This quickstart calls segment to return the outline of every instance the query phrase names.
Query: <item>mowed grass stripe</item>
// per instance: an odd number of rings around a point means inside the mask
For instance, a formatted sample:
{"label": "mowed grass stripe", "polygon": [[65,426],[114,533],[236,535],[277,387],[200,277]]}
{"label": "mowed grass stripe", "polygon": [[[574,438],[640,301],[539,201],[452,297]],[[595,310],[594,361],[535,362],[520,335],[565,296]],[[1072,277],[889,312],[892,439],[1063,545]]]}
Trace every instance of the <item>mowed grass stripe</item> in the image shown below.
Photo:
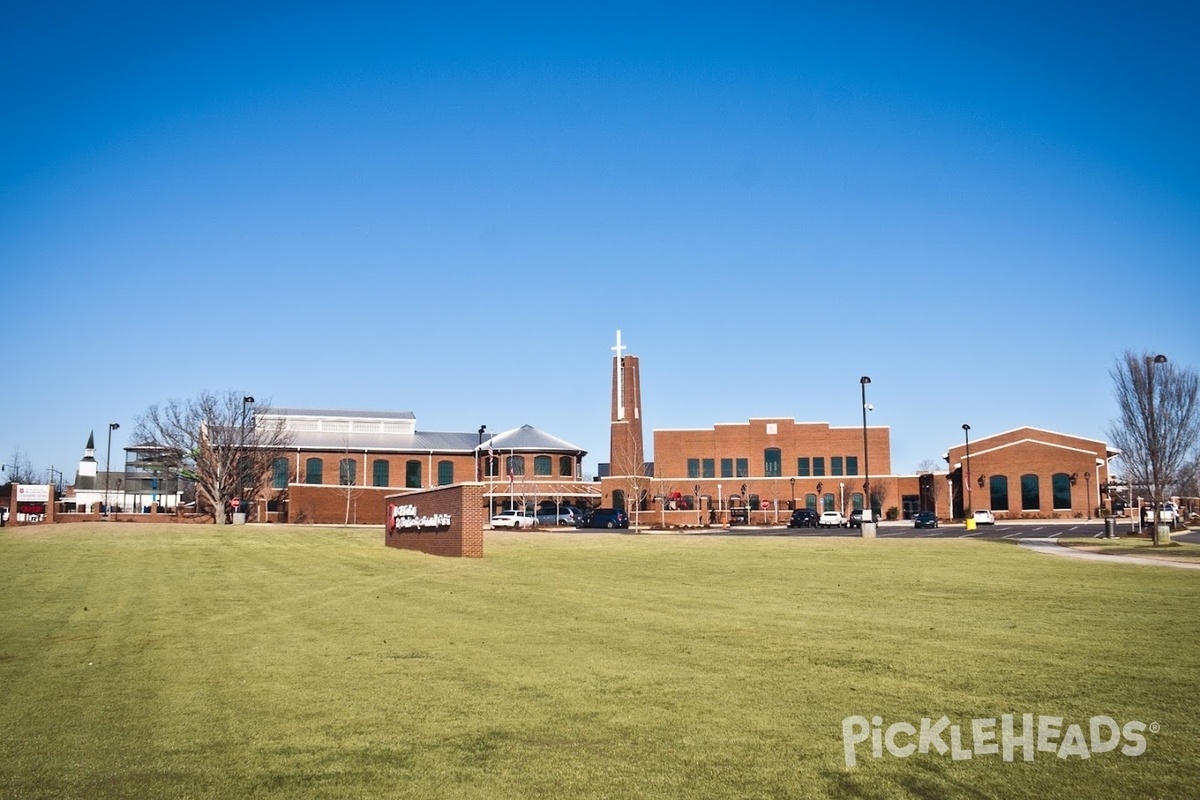
{"label": "mowed grass stripe", "polygon": [[[381,531],[289,528],[189,528],[98,525],[4,531],[0,538],[0,698],[0,790],[12,797],[108,796],[719,797],[956,795],[967,785],[981,796],[1076,793],[1178,796],[1195,781],[1200,727],[1189,717],[1197,696],[1197,576],[1180,571],[1088,564],[1028,554],[1010,545],[972,541],[887,541],[533,534],[489,535],[483,560],[448,560],[383,548]],[[947,714],[955,721],[1022,712],[1060,715],[1082,723],[1095,713],[1162,724],[1144,756],[1062,761],[1043,752],[1032,765],[983,756],[963,763],[932,755],[864,760],[852,771],[843,764],[840,721],[851,713],[910,721]]]}

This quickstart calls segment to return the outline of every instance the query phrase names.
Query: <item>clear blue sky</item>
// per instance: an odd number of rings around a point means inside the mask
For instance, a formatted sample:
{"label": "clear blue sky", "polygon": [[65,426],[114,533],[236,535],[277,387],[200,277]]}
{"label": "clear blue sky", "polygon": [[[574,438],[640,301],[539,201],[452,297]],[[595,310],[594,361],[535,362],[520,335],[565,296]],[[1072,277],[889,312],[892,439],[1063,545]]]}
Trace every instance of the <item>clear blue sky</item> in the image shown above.
{"label": "clear blue sky", "polygon": [[89,432],[119,421],[113,452],[130,443],[135,418],[155,402],[233,388],[281,406],[413,411],[422,430],[502,430],[528,423],[588,449],[587,471],[606,458],[610,358],[616,328],[642,363],[646,429],[705,426],[767,416],[860,425],[859,375],[870,375],[871,422],[892,427],[893,471],[906,472],[961,440],[964,421],[977,437],[1027,424],[1101,439],[1115,413],[1108,370],[1125,348],[1160,351],[1182,366],[1200,366],[1195,309],[1200,281],[1200,13],[1192,3],[978,3],[478,4],[20,4],[0,23],[0,243],[5,361],[0,393],[0,459],[18,452],[72,476]]}

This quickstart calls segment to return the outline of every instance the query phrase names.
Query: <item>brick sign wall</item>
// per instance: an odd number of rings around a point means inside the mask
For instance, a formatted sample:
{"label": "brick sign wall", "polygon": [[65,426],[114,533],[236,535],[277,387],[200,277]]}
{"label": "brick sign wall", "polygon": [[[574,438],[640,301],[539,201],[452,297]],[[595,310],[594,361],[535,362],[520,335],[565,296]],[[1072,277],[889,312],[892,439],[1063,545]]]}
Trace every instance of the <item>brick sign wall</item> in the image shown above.
{"label": "brick sign wall", "polygon": [[415,550],[435,555],[480,558],[483,554],[483,530],[485,515],[482,484],[456,484],[432,489],[387,496],[384,503],[385,523],[385,542],[386,546]]}

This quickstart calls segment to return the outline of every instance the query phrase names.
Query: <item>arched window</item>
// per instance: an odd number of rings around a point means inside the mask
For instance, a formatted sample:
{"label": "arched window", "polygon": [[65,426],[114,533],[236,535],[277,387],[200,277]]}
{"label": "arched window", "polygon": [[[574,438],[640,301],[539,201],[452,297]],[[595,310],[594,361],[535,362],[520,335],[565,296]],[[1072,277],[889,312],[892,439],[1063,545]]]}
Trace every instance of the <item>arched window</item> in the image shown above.
{"label": "arched window", "polygon": [[761,507],[761,503],[760,498],[758,494],[750,494],[748,500],[748,505],[751,510],[759,510]]}
{"label": "arched window", "polygon": [[857,510],[861,511],[863,508],[863,493],[853,493],[851,496],[851,506],[852,510]]}
{"label": "arched window", "polygon": [[287,488],[288,480],[288,469],[289,467],[287,458],[277,458],[272,461],[272,488],[277,489],[283,489]]}
{"label": "arched window", "polygon": [[829,511],[836,510],[835,500],[836,500],[835,496],[831,493],[826,493],[823,497],[823,511]]}
{"label": "arched window", "polygon": [[541,477],[548,477],[552,475],[552,461],[550,457],[545,455],[540,455],[534,457],[534,475]]}
{"label": "arched window", "polygon": [[493,478],[499,476],[499,457],[493,455],[485,458],[485,477]]}
{"label": "arched window", "polygon": [[438,486],[451,485],[454,481],[454,465],[452,461],[448,460],[440,460],[437,466]]}
{"label": "arched window", "polygon": [[389,485],[389,462],[385,459],[378,459],[373,462],[373,486],[378,487],[385,487]]}
{"label": "arched window", "polygon": [[421,464],[420,460],[407,460],[405,467],[405,488],[422,488]]}
{"label": "arched window", "polygon": [[764,451],[764,475],[767,477],[778,477],[782,475],[781,456],[781,452],[779,448],[766,448]]}
{"label": "arched window", "polygon": [[1072,508],[1071,499],[1071,482],[1070,475],[1063,473],[1056,473],[1052,475],[1053,510],[1068,510]]}
{"label": "arched window", "polygon": [[805,494],[805,508],[816,511],[818,499],[816,494],[812,493]]}
{"label": "arched window", "polygon": [[573,477],[573,458],[569,456],[561,456],[559,459],[559,477]]}
{"label": "arched window", "polygon": [[613,500],[613,507],[620,510],[624,510],[626,505],[625,492],[619,489],[614,489],[612,494]]}
{"label": "arched window", "polygon": [[312,457],[306,460],[306,471],[305,482],[308,484],[321,484],[323,481],[323,463],[321,458]]}
{"label": "arched window", "polygon": [[1009,503],[1007,477],[999,475],[993,475],[989,477],[990,499],[990,508],[994,511],[1009,511]]}
{"label": "arched window", "polygon": [[508,475],[521,476],[525,475],[525,460],[524,456],[516,455],[511,455],[506,459],[507,467]]}
{"label": "arched window", "polygon": [[339,485],[356,485],[356,463],[354,459],[348,458],[344,458],[339,461]]}
{"label": "arched window", "polygon": [[1036,474],[1026,474],[1021,476],[1021,488],[1022,510],[1029,511],[1036,511],[1040,510],[1040,497],[1038,477]]}

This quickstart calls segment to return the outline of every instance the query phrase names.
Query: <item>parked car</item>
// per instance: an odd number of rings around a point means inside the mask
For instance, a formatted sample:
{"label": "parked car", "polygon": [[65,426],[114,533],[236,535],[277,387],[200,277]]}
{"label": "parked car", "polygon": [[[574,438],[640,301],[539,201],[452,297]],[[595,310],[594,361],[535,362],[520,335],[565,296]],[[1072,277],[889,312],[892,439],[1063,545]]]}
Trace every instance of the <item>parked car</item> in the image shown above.
{"label": "parked car", "polygon": [[846,520],[839,511],[824,511],[821,515],[818,521],[819,527],[846,527]]}
{"label": "parked car", "polygon": [[805,508],[794,510],[787,524],[787,528],[817,528],[819,517],[815,510]]}
{"label": "parked car", "polygon": [[[1159,523],[1173,524],[1176,522],[1177,516],[1176,506],[1172,503],[1169,502],[1161,504],[1159,511]],[[1151,524],[1154,518],[1153,505],[1144,507],[1144,516],[1146,524]]]}
{"label": "parked car", "polygon": [[598,508],[584,513],[582,519],[576,524],[576,528],[629,528],[629,519],[627,513],[623,510],[612,508]]}
{"label": "parked car", "polygon": [[863,513],[862,509],[853,509],[847,519],[847,523],[848,527],[862,528],[863,520]]}
{"label": "parked car", "polygon": [[982,509],[978,509],[973,512],[973,518],[976,525],[995,525],[995,519],[993,514],[990,510]]}
{"label": "parked car", "polygon": [[914,524],[914,528],[938,528],[938,520],[935,512],[926,511],[916,513],[913,518]]}
{"label": "parked car", "polygon": [[514,510],[506,510],[492,517],[490,521],[492,528],[532,528],[536,523],[536,518],[526,512]]}
{"label": "parked car", "polygon": [[7,506],[0,506],[0,527],[3,527],[6,523],[9,517],[9,510]]}
{"label": "parked car", "polygon": [[538,510],[536,516],[537,524],[541,526],[575,526],[579,521],[582,515],[577,508],[570,506],[561,506],[556,509],[555,507],[543,507]]}

